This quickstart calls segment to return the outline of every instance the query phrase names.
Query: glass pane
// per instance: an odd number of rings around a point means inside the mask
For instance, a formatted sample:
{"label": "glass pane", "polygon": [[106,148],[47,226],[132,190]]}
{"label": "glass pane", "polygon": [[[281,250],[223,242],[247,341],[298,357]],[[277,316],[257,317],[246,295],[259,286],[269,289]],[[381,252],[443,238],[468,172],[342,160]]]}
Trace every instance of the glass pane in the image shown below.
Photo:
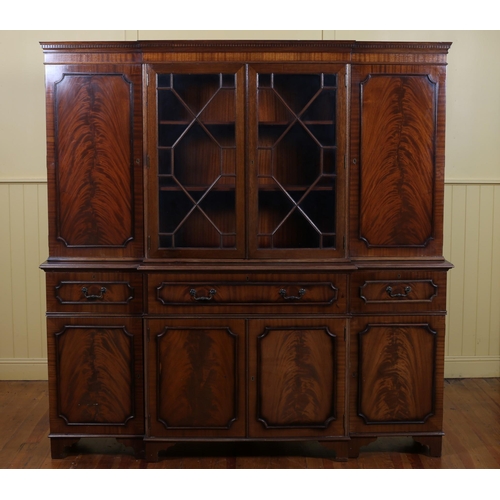
{"label": "glass pane", "polygon": [[211,190],[200,203],[200,206],[212,222],[212,223],[221,233],[228,234],[228,233],[232,234],[236,232],[235,207],[235,195],[234,190],[228,191],[224,190],[225,185],[221,185],[221,190],[217,190],[218,186]]}
{"label": "glass pane", "polygon": [[236,164],[236,74],[164,74],[157,77],[158,131],[159,240],[161,248],[236,248],[236,198],[235,194]]}
{"label": "glass pane", "polygon": [[299,206],[318,230],[322,233],[335,233],[335,184],[333,179],[324,178],[322,182],[317,184],[317,187],[312,189],[303,199],[299,204]]}
{"label": "glass pane", "polygon": [[258,229],[257,242],[258,248],[276,249],[281,248],[335,248],[336,240],[336,103],[336,74],[280,74],[258,75],[258,120],[257,171],[259,191]]}
{"label": "glass pane", "polygon": [[169,89],[158,89],[158,118],[160,122],[166,121],[171,122],[179,121],[184,122],[190,122],[194,117],[193,115],[174,92]]}
{"label": "glass pane", "polygon": [[183,191],[172,187],[168,190],[165,188],[160,187],[159,206],[160,213],[159,224],[159,232],[166,234],[173,234],[182,221],[189,213],[193,209],[195,205]]}
{"label": "glass pane", "polygon": [[204,109],[200,115],[200,120],[205,123],[223,123],[221,124],[235,122],[236,118],[236,110],[235,93],[233,89],[220,89],[213,97]]}
{"label": "glass pane", "polygon": [[176,232],[174,236],[174,246],[186,248],[217,248],[221,246],[220,234],[217,230],[208,220],[202,212],[197,208],[191,212]]}
{"label": "glass pane", "polygon": [[320,173],[321,147],[301,124],[296,124],[289,130],[275,146],[275,155],[274,174],[281,184],[286,185],[302,185],[307,186],[313,183]]}
{"label": "glass pane", "polygon": [[296,209],[284,222],[278,229],[275,234],[273,240],[273,244],[274,248],[318,248],[320,243],[319,234],[307,219],[305,215]]}
{"label": "glass pane", "polygon": [[159,148],[158,153],[158,174],[171,175],[172,173],[172,148]]}
{"label": "glass pane", "polygon": [[293,209],[294,205],[292,201],[283,192],[275,190],[259,190],[259,225],[258,232],[262,235],[271,235],[287,215]]}
{"label": "glass pane", "polygon": [[217,179],[221,172],[221,147],[201,124],[196,123],[190,128],[176,144],[174,150],[174,165],[173,171],[177,178],[183,185],[208,187]]}
{"label": "glass pane", "polygon": [[300,113],[309,102],[321,88],[321,74],[300,74],[296,75],[290,74],[274,74],[274,89],[291,109],[296,113]]}
{"label": "glass pane", "polygon": [[220,87],[220,74],[173,74],[173,88],[186,105],[194,114],[198,114],[209,101],[213,97]]}

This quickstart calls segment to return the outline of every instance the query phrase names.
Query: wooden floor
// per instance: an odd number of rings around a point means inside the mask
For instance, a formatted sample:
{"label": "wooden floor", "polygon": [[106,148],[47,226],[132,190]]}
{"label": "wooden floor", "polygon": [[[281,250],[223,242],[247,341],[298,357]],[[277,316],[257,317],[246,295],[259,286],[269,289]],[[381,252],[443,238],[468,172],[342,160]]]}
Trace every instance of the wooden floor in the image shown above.
{"label": "wooden floor", "polygon": [[57,469],[78,468],[82,469],[127,468],[201,468],[205,469],[218,468],[259,469],[267,468],[290,469],[314,468],[381,469],[405,468],[488,469],[500,469],[500,378],[486,379],[460,379],[446,380],[444,395],[444,426],[443,453],[441,458],[428,457],[425,449],[409,438],[382,438],[362,449],[358,459],[351,459],[347,462],[334,462],[332,454],[316,443],[250,444],[235,445],[217,444],[179,444],[169,450],[157,464],[134,459],[132,451],[114,440],[102,439],[82,439],[65,459],[53,460],[50,455],[47,382],[22,382],[0,381],[0,469]]}

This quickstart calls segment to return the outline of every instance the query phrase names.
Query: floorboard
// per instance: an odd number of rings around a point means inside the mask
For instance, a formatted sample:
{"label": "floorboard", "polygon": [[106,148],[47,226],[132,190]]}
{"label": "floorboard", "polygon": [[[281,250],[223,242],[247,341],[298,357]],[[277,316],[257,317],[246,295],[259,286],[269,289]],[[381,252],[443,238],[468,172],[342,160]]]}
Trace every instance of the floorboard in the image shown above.
{"label": "floorboard", "polygon": [[112,439],[82,439],[64,459],[53,460],[50,455],[47,381],[0,381],[0,469],[260,469],[500,469],[500,378],[485,379],[451,379],[445,381],[444,396],[444,424],[443,455],[438,458],[428,456],[426,449],[411,438],[380,438],[362,449],[359,458],[341,462],[334,461],[332,453],[315,442],[295,443],[247,443],[235,444],[183,443],[170,448],[155,464],[134,458],[132,450]]}

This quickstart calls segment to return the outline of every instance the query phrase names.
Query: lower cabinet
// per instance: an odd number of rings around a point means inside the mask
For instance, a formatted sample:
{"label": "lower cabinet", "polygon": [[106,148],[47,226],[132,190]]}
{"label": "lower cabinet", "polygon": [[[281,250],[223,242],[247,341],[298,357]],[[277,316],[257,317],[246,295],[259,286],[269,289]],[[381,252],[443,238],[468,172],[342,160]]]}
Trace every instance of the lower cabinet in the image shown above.
{"label": "lower cabinet", "polygon": [[245,321],[237,319],[154,319],[147,322],[148,355],[147,359],[148,387],[148,437],[245,437]]}
{"label": "lower cabinet", "polygon": [[148,425],[146,443],[156,442],[154,452],[147,454],[150,459],[159,450],[168,446],[167,442],[192,438],[244,438],[248,439],[321,438],[345,436],[345,396],[346,348],[344,319],[209,319],[197,318],[193,319],[152,319],[147,321]]}
{"label": "lower cabinet", "polygon": [[249,321],[248,359],[249,363],[248,391],[249,395],[248,428],[249,437],[264,438],[279,438],[292,437],[317,438],[333,436],[344,436],[346,348],[344,337],[346,324],[344,319],[258,319]]}
{"label": "lower cabinet", "polygon": [[408,434],[421,432],[442,435],[444,348],[445,320],[444,316],[374,316],[353,318],[351,325],[350,354],[351,373],[350,402],[350,434]]}
{"label": "lower cabinet", "polygon": [[139,455],[145,451],[147,460],[158,460],[158,452],[180,441],[267,440],[316,440],[335,450],[338,458],[358,456],[359,448],[378,436],[410,436],[429,446],[432,456],[441,454],[444,350],[444,314],[410,315],[357,316],[344,318],[301,316],[289,317],[249,317],[200,315],[194,318],[84,317],[49,317],[48,322],[50,416],[52,451],[55,458],[71,442],[86,436],[108,436],[128,441]]}
{"label": "lower cabinet", "polygon": [[140,437],[144,434],[143,347],[142,322],[141,318],[48,318],[48,340],[50,416],[51,437],[66,437],[70,435],[104,435]]}

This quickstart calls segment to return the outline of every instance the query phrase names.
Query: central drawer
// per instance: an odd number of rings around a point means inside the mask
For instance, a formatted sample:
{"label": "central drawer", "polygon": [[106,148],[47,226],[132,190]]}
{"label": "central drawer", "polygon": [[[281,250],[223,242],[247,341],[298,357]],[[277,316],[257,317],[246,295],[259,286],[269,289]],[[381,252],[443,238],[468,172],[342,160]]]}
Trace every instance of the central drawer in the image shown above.
{"label": "central drawer", "polygon": [[263,274],[199,275],[183,275],[154,273],[148,276],[149,313],[179,313],[196,311],[229,312],[247,311],[264,312],[279,311],[290,313],[312,312],[321,311],[327,313],[343,313],[346,309],[346,275],[319,275]]}

